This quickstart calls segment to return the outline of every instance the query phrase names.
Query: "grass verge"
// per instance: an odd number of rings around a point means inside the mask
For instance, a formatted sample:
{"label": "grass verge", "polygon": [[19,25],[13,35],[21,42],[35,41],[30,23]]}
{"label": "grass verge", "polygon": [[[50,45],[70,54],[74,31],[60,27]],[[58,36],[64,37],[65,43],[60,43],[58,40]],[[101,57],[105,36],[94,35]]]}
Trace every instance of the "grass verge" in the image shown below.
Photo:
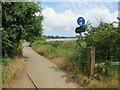
{"label": "grass verge", "polygon": [[17,58],[13,58],[15,59],[7,59],[3,62],[2,67],[2,83],[3,81],[2,87],[5,88],[9,88],[13,83],[14,85],[14,82],[23,72],[25,68],[25,65],[23,59]]}

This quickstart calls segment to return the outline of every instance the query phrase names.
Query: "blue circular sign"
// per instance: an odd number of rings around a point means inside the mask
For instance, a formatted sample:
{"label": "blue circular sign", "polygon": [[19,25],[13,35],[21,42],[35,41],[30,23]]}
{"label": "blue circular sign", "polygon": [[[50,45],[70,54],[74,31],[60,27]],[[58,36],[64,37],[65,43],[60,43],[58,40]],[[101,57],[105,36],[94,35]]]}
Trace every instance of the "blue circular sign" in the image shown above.
{"label": "blue circular sign", "polygon": [[79,17],[77,20],[77,24],[81,26],[83,26],[85,23],[85,19],[83,17]]}

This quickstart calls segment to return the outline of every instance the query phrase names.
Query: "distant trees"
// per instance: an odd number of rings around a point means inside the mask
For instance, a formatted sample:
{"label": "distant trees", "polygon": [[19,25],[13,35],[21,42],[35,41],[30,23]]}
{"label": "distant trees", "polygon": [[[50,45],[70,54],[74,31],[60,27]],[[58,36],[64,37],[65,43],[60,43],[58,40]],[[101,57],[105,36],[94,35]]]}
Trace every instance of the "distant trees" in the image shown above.
{"label": "distant trees", "polygon": [[10,56],[15,55],[15,54],[17,50],[20,45],[20,40],[25,40],[31,42],[37,37],[42,35],[42,23],[43,17],[42,15],[38,16],[36,16],[36,13],[41,13],[41,9],[36,3],[30,2],[3,2],[2,5],[2,50],[3,56]]}
{"label": "distant trees", "polygon": [[43,35],[48,39],[53,39],[66,38],[75,38],[77,37],[73,37],[71,36],[72,37],[62,36],[53,36],[47,35],[49,36]]}

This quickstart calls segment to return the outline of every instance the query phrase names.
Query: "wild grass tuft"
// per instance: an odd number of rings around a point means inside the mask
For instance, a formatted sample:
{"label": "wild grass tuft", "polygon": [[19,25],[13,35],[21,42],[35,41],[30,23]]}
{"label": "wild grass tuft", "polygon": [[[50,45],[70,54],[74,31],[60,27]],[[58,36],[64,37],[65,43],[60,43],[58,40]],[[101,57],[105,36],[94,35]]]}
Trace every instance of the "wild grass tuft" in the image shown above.
{"label": "wild grass tuft", "polygon": [[7,60],[7,59],[3,61],[5,61],[2,65],[2,77],[3,87],[6,88],[11,86],[12,82],[14,82],[14,80],[18,78],[22,73],[24,71],[25,65],[23,60],[19,58],[13,58],[15,59],[10,60],[12,59]]}

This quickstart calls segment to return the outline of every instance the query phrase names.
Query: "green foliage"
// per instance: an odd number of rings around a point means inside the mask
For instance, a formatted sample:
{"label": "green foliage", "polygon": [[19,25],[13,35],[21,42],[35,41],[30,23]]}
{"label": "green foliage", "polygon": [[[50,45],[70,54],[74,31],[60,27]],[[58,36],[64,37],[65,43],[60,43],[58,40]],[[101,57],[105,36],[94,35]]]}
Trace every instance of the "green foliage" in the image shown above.
{"label": "green foliage", "polygon": [[111,63],[108,61],[106,61],[103,67],[103,74],[106,76],[110,76],[111,70]]}
{"label": "green foliage", "polygon": [[107,23],[101,22],[98,27],[92,27],[92,25],[88,32],[86,36],[85,35],[85,40],[87,44],[87,46],[92,46],[96,48],[96,59],[97,61],[101,60],[105,61],[106,60],[113,60],[118,61],[120,57],[119,58],[120,46],[120,40],[119,42],[120,36],[120,32],[119,28],[113,26],[113,24],[109,24]]}
{"label": "green foliage", "polygon": [[[38,41],[40,40],[36,41],[32,44],[32,48],[37,52],[40,54],[45,56],[51,59],[59,57],[60,58],[64,58],[65,60],[69,59],[70,55],[71,57],[75,47],[71,48],[71,45],[72,45],[75,43],[70,42],[71,43],[69,46],[69,48],[68,45],[69,42],[55,42],[57,41],[53,42],[52,42]],[[67,49],[66,47],[67,45],[68,48]]]}
{"label": "green foliage", "polygon": [[114,85],[118,83],[117,81],[118,79],[118,74],[119,70],[118,65],[113,65],[112,63],[120,60],[120,54],[119,56],[120,50],[120,28],[118,27],[116,27],[112,24],[107,23],[103,22],[101,22],[97,27],[89,26],[88,27],[87,32],[84,33],[84,36],[81,35],[81,33],[78,37],[76,49],[76,52],[69,61],[68,63],[71,68],[72,65],[71,71],[73,67],[75,71],[73,72],[74,74],[79,73],[77,74],[81,73],[86,74],[87,68],[87,49],[90,47],[95,47],[95,59],[96,63],[101,62],[104,64],[102,65],[98,66],[94,68],[94,76],[90,82],[91,87],[100,87],[99,84],[102,84],[103,87],[116,87],[119,85]]}
{"label": "green foliage", "polygon": [[34,14],[40,12],[41,14],[41,9],[36,3],[30,2],[3,2],[2,5],[2,27],[3,27],[2,31],[2,35],[3,43],[2,41],[3,46],[2,50],[3,56],[13,56],[17,53],[18,49],[20,46],[20,40],[25,40],[31,42],[36,38],[36,37],[41,36],[42,32],[42,23],[41,23],[43,19],[43,18],[42,14],[41,16],[36,16],[36,14]]}
{"label": "green foliage", "polygon": [[76,57],[77,57],[75,61],[77,66],[79,69],[79,71],[85,74],[87,70],[87,45],[82,36],[81,35],[79,36],[78,37],[76,48],[77,54],[76,52]]}
{"label": "green foliage", "polygon": [[105,61],[105,62],[102,66],[102,64],[97,65],[97,67],[95,67],[94,71],[95,69],[94,74],[94,78],[100,81],[104,81],[102,80],[109,82],[109,80],[115,80],[113,79],[118,80],[118,75],[119,77],[118,73],[119,69],[118,71],[118,65],[116,64],[114,64],[110,61]]}
{"label": "green foliage", "polygon": [[5,58],[2,60],[2,79],[3,83],[4,83],[9,74],[8,75],[7,67],[10,61],[9,59]]}
{"label": "green foliage", "polygon": [[33,49],[38,53],[51,59],[55,57],[57,55],[55,49],[55,47],[49,44],[46,44],[45,41],[38,41],[40,40],[36,41],[32,44]]}
{"label": "green foliage", "polygon": [[110,24],[102,22],[96,27],[90,26],[88,26],[87,33],[83,36],[80,34],[78,37],[76,49],[77,53],[75,58],[77,59],[75,60],[74,60],[78,68],[80,68],[80,72],[81,71],[84,73],[86,73],[87,67],[87,48],[91,47],[95,47],[96,51],[95,50],[96,58],[96,62],[105,62],[105,64],[103,68],[104,68],[102,72],[104,72],[104,75],[109,75],[110,73],[110,68],[111,66],[106,61],[106,60],[110,62],[112,59],[112,61],[116,61],[120,60],[120,55],[119,57],[120,49],[120,32],[119,28],[114,26],[113,24]]}

